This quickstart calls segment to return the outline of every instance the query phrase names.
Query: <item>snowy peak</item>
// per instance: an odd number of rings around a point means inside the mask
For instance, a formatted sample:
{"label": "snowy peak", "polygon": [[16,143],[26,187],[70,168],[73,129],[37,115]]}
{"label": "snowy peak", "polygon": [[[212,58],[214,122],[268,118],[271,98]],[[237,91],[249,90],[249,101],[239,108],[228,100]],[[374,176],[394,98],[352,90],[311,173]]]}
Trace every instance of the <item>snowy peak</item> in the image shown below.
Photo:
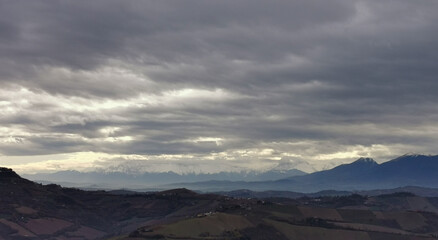
{"label": "snowy peak", "polygon": [[400,158],[405,157],[416,157],[429,156],[427,155],[422,154],[411,152],[409,153],[407,153],[401,156]]}
{"label": "snowy peak", "polygon": [[431,155],[427,155],[414,153],[408,153],[406,154],[405,154],[393,160],[394,161],[401,159],[412,158],[427,158],[432,157]]}

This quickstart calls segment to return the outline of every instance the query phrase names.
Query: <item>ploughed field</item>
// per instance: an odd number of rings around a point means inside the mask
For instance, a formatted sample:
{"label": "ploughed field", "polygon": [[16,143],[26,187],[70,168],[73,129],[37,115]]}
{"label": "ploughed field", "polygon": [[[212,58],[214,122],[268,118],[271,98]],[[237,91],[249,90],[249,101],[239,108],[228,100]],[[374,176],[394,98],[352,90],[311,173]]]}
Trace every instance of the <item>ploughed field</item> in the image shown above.
{"label": "ploughed field", "polygon": [[210,194],[198,194],[186,189],[178,189],[153,193],[141,193],[93,191],[85,191],[52,185],[40,185],[22,178],[9,169],[0,168],[0,240],[7,239],[192,239],[293,239],[314,240],[348,239],[383,240],[438,239],[438,198],[426,198],[407,193],[400,193],[370,197],[355,195],[335,197],[301,198],[295,199],[279,198],[261,199],[234,198]]}

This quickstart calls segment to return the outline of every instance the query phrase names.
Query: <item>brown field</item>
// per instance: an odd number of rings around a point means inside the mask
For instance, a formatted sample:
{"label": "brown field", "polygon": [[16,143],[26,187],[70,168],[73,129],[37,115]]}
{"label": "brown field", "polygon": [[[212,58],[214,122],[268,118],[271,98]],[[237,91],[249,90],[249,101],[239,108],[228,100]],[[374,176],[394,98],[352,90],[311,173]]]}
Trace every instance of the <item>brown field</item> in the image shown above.
{"label": "brown field", "polygon": [[302,213],[297,206],[285,205],[270,205],[272,206],[267,206],[263,208],[265,210],[271,212],[278,212],[291,215],[291,216],[298,217],[303,217],[303,215]]}
{"label": "brown field", "polygon": [[364,231],[381,232],[385,233],[402,234],[410,234],[410,233],[403,230],[392,228],[380,226],[372,225],[368,224],[356,223],[346,223],[334,222],[330,222],[336,226],[339,226],[345,228],[350,228],[355,230]]}
{"label": "brown field", "polygon": [[73,232],[69,232],[65,234],[70,238],[67,239],[71,239],[75,237],[79,237],[81,239],[85,238],[86,239],[92,239],[101,238],[106,235],[106,233],[95,229],[84,226],[81,226],[80,228]]}
{"label": "brown field", "polygon": [[321,208],[303,207],[298,207],[302,214],[305,218],[319,218],[331,220],[342,221],[343,219],[336,209]]}
{"label": "brown field", "polygon": [[62,230],[73,225],[72,223],[64,220],[52,218],[43,218],[39,219],[32,219],[25,223],[24,226],[31,231],[38,235],[48,234],[52,234],[54,233]]}
{"label": "brown field", "polygon": [[430,203],[427,199],[420,197],[408,197],[407,200],[409,204],[411,210],[418,211],[424,211],[438,213],[438,208],[437,208]]}
{"label": "brown field", "polygon": [[400,226],[403,230],[412,231],[410,230],[415,230],[421,228],[426,225],[426,220],[421,214],[414,212],[385,212],[383,213],[386,219],[394,219]]}
{"label": "brown field", "polygon": [[36,237],[36,235],[19,225],[17,224],[4,219],[0,219],[0,222],[5,225],[11,228],[12,229],[16,230],[18,232],[15,235],[27,237]]}
{"label": "brown field", "polygon": [[385,217],[383,213],[384,212],[377,211],[373,211],[373,213],[377,219],[385,219]]}
{"label": "brown field", "polygon": [[377,220],[376,216],[375,215],[372,211],[368,210],[348,209],[338,209],[338,212],[341,216],[344,221],[349,222],[367,223],[371,223]]}
{"label": "brown field", "polygon": [[210,216],[203,217],[199,218],[193,218],[170,224],[163,227],[158,228],[154,230],[154,234],[161,234],[167,236],[176,236],[184,238],[197,237],[206,232],[207,232],[211,235],[216,236],[221,235],[225,231],[231,231],[244,228],[251,227],[254,225],[245,218],[241,216],[222,213],[218,213]]}
{"label": "brown field", "polygon": [[82,237],[66,237],[63,236],[55,238],[55,240],[84,240],[84,238]]}
{"label": "brown field", "polygon": [[37,211],[29,207],[24,206],[20,206],[22,207],[15,208],[16,211],[21,214],[26,215],[32,215],[38,213]]}
{"label": "brown field", "polygon": [[342,239],[361,240],[372,240],[366,232],[355,231],[334,229],[327,229],[318,227],[298,226],[293,225],[282,222],[274,221],[275,220],[264,219],[267,223],[273,226],[286,236],[288,239],[301,240],[338,240]]}
{"label": "brown field", "polygon": [[[271,211],[273,212],[270,212],[273,216],[285,219],[288,219],[292,217],[289,213],[279,212],[275,211]],[[296,218],[295,218],[293,219],[298,219]]]}
{"label": "brown field", "polygon": [[369,234],[372,239],[373,240],[426,240],[437,239],[435,238],[429,238],[417,236],[398,235],[388,234],[390,233],[374,232],[369,232]]}

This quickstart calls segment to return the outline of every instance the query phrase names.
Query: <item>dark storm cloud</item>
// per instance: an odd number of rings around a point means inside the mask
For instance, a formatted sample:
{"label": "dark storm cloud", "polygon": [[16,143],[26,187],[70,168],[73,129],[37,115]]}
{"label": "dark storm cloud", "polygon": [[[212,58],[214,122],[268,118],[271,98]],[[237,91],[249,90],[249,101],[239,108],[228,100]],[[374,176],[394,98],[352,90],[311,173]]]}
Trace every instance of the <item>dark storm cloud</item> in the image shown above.
{"label": "dark storm cloud", "polygon": [[[34,66],[51,66],[64,67],[75,70],[93,70],[108,63],[109,58],[144,66],[155,65],[166,67],[170,64],[202,65],[200,60],[213,65],[235,59],[247,59],[263,62],[281,58],[289,52],[284,48],[292,45],[287,32],[296,31],[322,23],[346,20],[354,14],[354,6],[335,1],[328,5],[321,1],[290,2],[274,1],[267,6],[263,1],[218,1],[214,2],[190,1],[181,2],[167,1],[95,1],[91,2],[81,1],[34,1],[30,2],[14,1],[3,1],[0,20],[2,43],[1,47],[3,67],[2,72],[9,73],[13,80],[26,81],[28,85],[55,93],[78,94],[73,85],[84,82],[77,79],[65,79],[71,83],[62,83],[48,79],[43,75],[37,84],[21,76],[15,72],[29,72],[34,75]],[[196,81],[196,84],[211,85],[210,81],[219,80],[213,76],[206,80],[207,76],[216,72],[215,66],[202,66],[206,70],[195,73],[199,76],[191,76],[184,72],[178,72],[179,76],[164,76],[156,80],[174,83]],[[96,95],[109,95],[109,92],[98,92],[104,86],[96,87],[91,81],[89,86],[81,86],[82,91],[87,87]],[[230,66],[217,66],[218,73],[229,70]],[[321,4],[327,5],[324,10],[320,9]],[[69,91],[63,90],[70,87]]]}
{"label": "dark storm cloud", "polygon": [[[166,1],[0,1],[0,85],[4,92],[0,99],[0,123],[7,128],[0,131],[5,143],[0,148],[4,155],[23,155],[89,151],[130,154],[205,154],[247,149],[275,148],[279,151],[287,151],[286,145],[295,142],[308,142],[306,154],[325,154],[350,150],[355,146],[371,146],[378,144],[389,147],[391,155],[404,150],[400,147],[391,150],[391,145],[433,152],[433,143],[438,143],[437,132],[438,53],[436,49],[438,40],[438,1],[348,1],[344,0],[270,1]],[[302,151],[296,148],[288,151]]]}

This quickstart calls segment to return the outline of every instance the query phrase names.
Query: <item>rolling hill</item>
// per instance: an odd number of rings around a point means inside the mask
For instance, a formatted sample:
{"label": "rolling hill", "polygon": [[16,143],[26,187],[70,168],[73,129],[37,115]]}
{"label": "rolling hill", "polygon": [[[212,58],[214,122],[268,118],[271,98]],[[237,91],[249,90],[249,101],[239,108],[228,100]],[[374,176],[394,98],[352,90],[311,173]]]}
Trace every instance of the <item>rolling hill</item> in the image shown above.
{"label": "rolling hill", "polygon": [[117,194],[101,191],[87,191],[71,188],[64,188],[54,184],[42,185],[22,178],[10,169],[0,167],[0,239],[92,239],[101,238],[132,231],[142,224],[153,221],[168,221],[214,209],[225,197],[214,195],[201,195],[185,189],[179,189],[153,193]]}
{"label": "rolling hill", "polygon": [[355,194],[351,195],[337,196],[289,198],[275,198],[259,199],[222,196],[213,194],[199,194],[186,189],[174,189],[166,191],[149,193],[92,191],[87,191],[71,188],[64,188],[58,185],[42,185],[22,178],[10,169],[0,167],[0,240],[74,239],[81,240],[104,239],[130,239],[163,239],[236,240],[249,239],[258,240],[277,239],[281,240],[298,239],[326,240],[337,239],[392,240],[419,240],[438,239],[438,199],[422,197],[409,193],[397,193],[368,197]]}

